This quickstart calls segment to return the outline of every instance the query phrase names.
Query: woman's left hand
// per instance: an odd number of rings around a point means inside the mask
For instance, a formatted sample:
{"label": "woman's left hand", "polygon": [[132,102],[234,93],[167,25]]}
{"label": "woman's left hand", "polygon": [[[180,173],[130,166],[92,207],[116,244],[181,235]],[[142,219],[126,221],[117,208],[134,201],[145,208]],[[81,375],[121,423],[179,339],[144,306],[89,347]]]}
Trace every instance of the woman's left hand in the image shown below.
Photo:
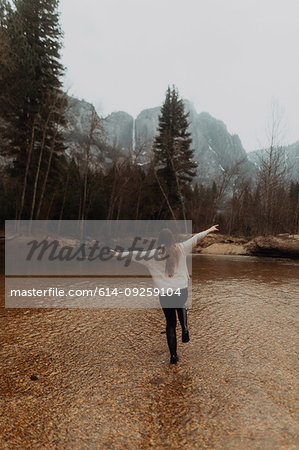
{"label": "woman's left hand", "polygon": [[213,226],[206,231],[209,233],[213,233],[211,232],[219,231],[218,226],[219,228],[219,225],[215,225]]}

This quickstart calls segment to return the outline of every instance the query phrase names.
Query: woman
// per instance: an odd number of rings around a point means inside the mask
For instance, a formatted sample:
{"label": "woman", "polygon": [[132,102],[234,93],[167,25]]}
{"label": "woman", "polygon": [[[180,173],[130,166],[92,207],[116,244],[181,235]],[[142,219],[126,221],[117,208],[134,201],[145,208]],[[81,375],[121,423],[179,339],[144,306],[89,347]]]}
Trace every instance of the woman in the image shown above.
{"label": "woman", "polygon": [[[192,252],[192,248],[196,246],[199,241],[205,238],[208,234],[218,230],[219,225],[215,225],[210,228],[193,236],[192,238],[180,243],[175,243],[174,237],[172,231],[167,228],[162,229],[159,235],[157,245],[161,258],[153,258],[157,252],[157,248],[148,252],[143,252],[147,256],[153,256],[149,259],[138,259],[142,256],[142,252],[118,252],[112,251],[113,255],[118,256],[124,256],[131,254],[134,261],[146,265],[153,278],[154,284],[160,291],[159,299],[166,319],[166,332],[168,345],[170,353],[170,364],[176,364],[179,359],[177,352],[176,325],[176,315],[177,313],[182,330],[182,342],[187,343],[190,339],[187,324],[187,313],[185,305],[188,295],[188,282],[189,276],[186,258]],[[173,295],[164,295],[170,291]]]}

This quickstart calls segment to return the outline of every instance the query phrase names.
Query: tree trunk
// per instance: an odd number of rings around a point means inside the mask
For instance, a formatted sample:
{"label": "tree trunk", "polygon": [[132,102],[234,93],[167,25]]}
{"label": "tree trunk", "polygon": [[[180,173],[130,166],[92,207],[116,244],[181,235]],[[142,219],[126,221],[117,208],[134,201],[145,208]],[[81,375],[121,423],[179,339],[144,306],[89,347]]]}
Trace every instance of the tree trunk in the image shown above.
{"label": "tree trunk", "polygon": [[32,202],[31,208],[30,219],[32,221],[34,212],[36,199],[37,187],[39,178],[40,170],[42,159],[45,142],[47,131],[49,120],[51,115],[51,111],[50,111],[47,118],[44,128],[42,141],[40,151],[37,168],[35,177]]}
{"label": "tree trunk", "polygon": [[31,159],[32,152],[34,144],[35,126],[36,123],[35,118],[33,122],[32,129],[31,137],[27,159],[25,173],[23,186],[21,198],[20,209],[18,216],[19,221],[21,218],[24,206],[26,190],[27,188],[27,181],[29,170]]}
{"label": "tree trunk", "polygon": [[176,220],[175,213],[174,215],[173,209],[172,209],[166,194],[161,184],[157,174],[155,170],[154,169],[154,173],[160,188],[163,195],[165,199],[171,214],[173,218],[173,220]]}
{"label": "tree trunk", "polygon": [[48,179],[51,165],[53,153],[54,153],[54,148],[56,140],[56,137],[58,133],[58,127],[55,133],[51,147],[50,152],[47,168],[42,187],[42,189],[38,206],[36,214],[36,219],[38,219],[39,218],[42,205],[44,197],[44,195]]}

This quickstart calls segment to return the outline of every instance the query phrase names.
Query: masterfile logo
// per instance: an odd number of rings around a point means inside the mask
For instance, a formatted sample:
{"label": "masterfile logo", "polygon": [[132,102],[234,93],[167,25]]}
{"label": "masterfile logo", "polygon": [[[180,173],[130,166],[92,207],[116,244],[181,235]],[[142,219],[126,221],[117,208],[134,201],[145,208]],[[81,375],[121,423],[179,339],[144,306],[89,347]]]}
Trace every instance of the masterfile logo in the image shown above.
{"label": "masterfile logo", "polygon": [[[101,245],[99,241],[95,241],[92,245],[89,246],[84,243],[80,244],[79,247],[73,246],[60,246],[58,240],[41,240],[43,241],[34,240],[27,243],[29,248],[26,260],[31,261],[35,258],[39,261],[45,258],[51,261],[59,260],[60,261],[71,261],[75,259],[78,261],[108,261],[112,259],[114,255],[109,247]],[[116,258],[119,260],[125,260],[125,266],[128,266],[132,260],[132,252],[137,252],[136,261],[147,261],[154,259],[158,261],[162,261],[167,259],[170,256],[161,252],[161,248],[155,248],[156,239],[151,239],[148,250],[142,250],[144,249],[137,245],[138,241],[142,241],[143,245],[148,244],[148,239],[143,239],[140,237],[135,237],[132,244],[127,250],[119,245],[113,250],[121,255]],[[128,252],[130,253],[127,255],[123,255]]]}
{"label": "masterfile logo", "polygon": [[[158,235],[163,228],[171,229],[176,242],[188,239],[191,235],[191,221],[6,221],[6,244],[5,261],[6,283],[6,307],[134,307],[159,307],[158,296],[162,293],[153,286],[147,263],[153,261],[163,264],[169,256],[165,249],[158,247]],[[191,261],[189,261],[189,272],[191,275]]]}

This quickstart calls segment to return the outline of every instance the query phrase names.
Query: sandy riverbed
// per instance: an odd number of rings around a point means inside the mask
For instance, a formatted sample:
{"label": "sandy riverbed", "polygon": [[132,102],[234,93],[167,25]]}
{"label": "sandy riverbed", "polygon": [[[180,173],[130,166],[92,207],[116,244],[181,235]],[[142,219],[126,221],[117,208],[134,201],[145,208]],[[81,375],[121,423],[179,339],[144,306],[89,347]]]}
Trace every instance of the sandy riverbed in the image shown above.
{"label": "sandy riverbed", "polygon": [[[296,408],[298,369],[297,335],[295,318],[298,299],[298,261],[251,257],[198,255],[193,258],[193,270],[192,307],[189,313],[190,342],[182,345],[178,326],[178,349],[180,360],[177,366],[170,366],[165,335],[159,333],[165,329],[163,313],[158,309],[59,309],[0,309],[0,335],[1,343],[0,390],[1,394],[0,447],[6,449],[46,448],[51,449],[217,449],[236,449],[295,450],[299,446]],[[3,307],[4,279],[3,274],[0,283],[0,295]]]}

